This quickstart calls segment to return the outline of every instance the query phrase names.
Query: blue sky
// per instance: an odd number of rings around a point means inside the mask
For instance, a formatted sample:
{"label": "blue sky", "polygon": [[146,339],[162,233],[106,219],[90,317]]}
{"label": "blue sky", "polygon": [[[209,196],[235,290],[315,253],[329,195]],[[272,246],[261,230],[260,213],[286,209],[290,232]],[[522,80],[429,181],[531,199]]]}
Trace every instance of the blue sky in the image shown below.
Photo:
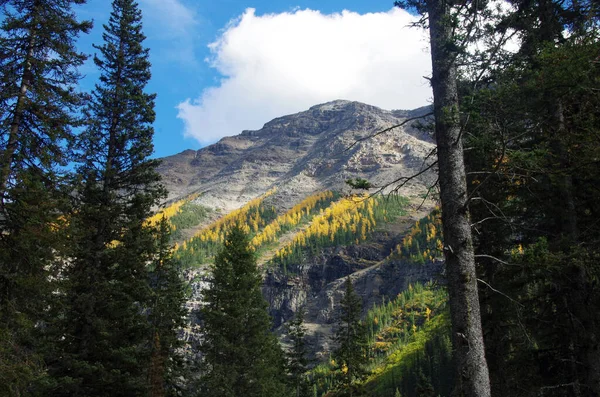
{"label": "blue sky", "polygon": [[[138,0],[144,16],[145,45],[150,48],[153,77],[147,91],[157,93],[155,132],[155,156],[161,157],[177,153],[186,149],[198,149],[225,136],[238,134],[244,129],[257,129],[272,118],[304,110],[313,105],[335,99],[357,100],[390,109],[424,106],[432,95],[425,79],[430,69],[426,36],[421,30],[407,27],[414,17],[393,7],[393,1],[309,0],[298,1],[190,0]],[[90,54],[94,52],[91,44],[101,42],[102,24],[107,21],[110,11],[110,0],[88,0],[87,4],[76,8],[80,17],[95,20],[93,32],[79,39],[80,50]],[[86,76],[81,86],[88,91],[93,87],[98,75],[90,59],[81,71]]]}

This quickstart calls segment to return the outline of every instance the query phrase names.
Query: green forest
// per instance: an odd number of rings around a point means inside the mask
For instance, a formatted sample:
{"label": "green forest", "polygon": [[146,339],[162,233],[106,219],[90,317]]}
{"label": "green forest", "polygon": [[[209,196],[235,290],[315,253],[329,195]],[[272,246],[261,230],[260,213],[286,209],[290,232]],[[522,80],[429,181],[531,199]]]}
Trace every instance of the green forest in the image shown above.
{"label": "green forest", "polygon": [[[437,173],[423,200],[435,202],[435,209],[392,240],[385,260],[416,271],[444,260],[444,274],[426,283],[411,283],[405,291],[365,308],[352,274],[337,280],[330,349],[327,359],[312,361],[303,307],[292,314],[283,331],[274,329],[262,287],[265,272],[287,282],[300,276],[303,265],[336,248],[369,245],[413,209],[408,198],[374,194],[383,190],[361,177],[348,183],[363,193],[324,190],[281,207],[275,205],[276,187],[225,214],[197,203],[201,192],[168,203],[153,145],[157,95],[150,92],[151,68],[140,6],[135,0],[115,0],[94,55],[79,52],[76,42],[94,26],[73,10],[87,0],[0,0],[0,396],[261,396],[332,397],[337,396],[600,397],[600,5],[594,0],[508,0],[500,4],[491,1],[407,0],[393,4],[423,18],[413,28],[430,32],[432,111],[414,121],[437,144],[429,170]],[[85,93],[79,88],[85,64],[99,72],[93,89]],[[186,305],[194,289],[190,279],[211,285],[201,292],[202,304],[190,310]],[[401,176],[388,187],[398,193],[419,175]],[[184,338],[192,320],[203,335],[195,344]]]}

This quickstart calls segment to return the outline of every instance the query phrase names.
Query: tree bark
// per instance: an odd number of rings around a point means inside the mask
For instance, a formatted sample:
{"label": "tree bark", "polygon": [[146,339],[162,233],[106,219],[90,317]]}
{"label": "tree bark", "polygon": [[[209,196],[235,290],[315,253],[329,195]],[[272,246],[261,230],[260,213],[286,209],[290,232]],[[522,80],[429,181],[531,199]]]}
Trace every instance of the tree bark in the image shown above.
{"label": "tree bark", "polygon": [[487,397],[491,395],[488,369],[484,349],[474,256],[468,206],[468,199],[459,113],[456,60],[457,50],[453,42],[450,9],[450,4],[445,0],[427,0],[432,64],[432,85],[434,97],[435,132],[436,134],[445,254],[452,326],[452,337],[456,376],[454,394],[458,396],[473,397]]}
{"label": "tree bark", "polygon": [[18,146],[19,130],[22,120],[27,92],[31,83],[32,69],[32,61],[34,53],[35,37],[35,33],[33,28],[30,33],[26,56],[23,69],[20,86],[11,123],[8,137],[6,147],[0,156],[0,199],[4,201],[9,180],[11,176],[11,170],[14,160],[14,156]]}

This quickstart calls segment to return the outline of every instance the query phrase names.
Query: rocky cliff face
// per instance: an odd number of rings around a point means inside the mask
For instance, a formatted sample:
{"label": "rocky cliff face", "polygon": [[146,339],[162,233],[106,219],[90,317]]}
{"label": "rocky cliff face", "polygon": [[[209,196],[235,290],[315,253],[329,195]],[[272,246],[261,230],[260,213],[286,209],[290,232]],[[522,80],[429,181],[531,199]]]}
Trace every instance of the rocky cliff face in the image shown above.
{"label": "rocky cliff face", "polygon": [[[287,197],[290,203],[313,192],[328,189],[342,189],[346,179],[352,177],[366,178],[378,186],[383,186],[403,176],[411,175],[422,168],[424,160],[434,147],[431,137],[415,128],[415,122],[368,139],[361,140],[392,126],[400,124],[408,118],[426,114],[430,109],[424,108],[411,111],[387,111],[365,104],[340,100],[315,106],[304,112],[278,118],[266,123],[262,129],[255,131],[243,131],[240,135],[223,138],[219,142],[196,151],[190,150],[163,159],[160,171],[172,199],[196,192],[202,193],[200,200],[203,204],[228,210],[236,208],[273,187],[277,187],[282,197]],[[415,183],[420,184],[432,178],[425,175]]]}
{"label": "rocky cliff face", "polygon": [[[289,276],[279,271],[267,271],[263,288],[263,294],[269,303],[269,309],[277,332],[285,339],[286,330],[285,323],[291,319],[299,308],[304,307],[306,312],[304,321],[307,329],[307,343],[314,358],[318,360],[327,358],[332,349],[331,344],[338,313],[339,303],[343,296],[345,279],[350,275],[356,292],[362,299],[363,315],[375,304],[381,304],[384,299],[391,300],[411,284],[432,281],[442,281],[443,262],[438,260],[421,265],[409,264],[399,260],[391,260],[387,257],[402,235],[391,236],[388,232],[378,232],[370,243],[326,250],[320,255],[307,261],[295,269],[296,274]],[[407,217],[403,222],[407,221],[415,217]]]}
{"label": "rocky cliff face", "polygon": [[[416,174],[435,159],[429,156],[434,147],[432,137],[419,130],[413,122],[384,133],[377,133],[414,117],[426,114],[429,109],[423,108],[412,111],[388,111],[356,102],[336,101],[312,107],[307,111],[271,120],[258,131],[244,131],[238,136],[224,138],[214,144],[197,151],[189,150],[163,159],[160,169],[172,200],[194,193],[201,193],[198,203],[227,212],[276,187],[276,192],[268,201],[283,212],[311,194],[325,190],[348,191],[345,179],[358,177],[367,179],[377,187],[383,187],[401,178]],[[393,298],[411,283],[428,281],[437,277],[442,269],[439,261],[420,266],[385,259],[410,226],[431,208],[427,206],[414,209],[390,231],[379,231],[369,243],[326,249],[317,256],[306,260],[289,274],[277,269],[266,270],[263,292],[268,302],[275,327],[285,341],[285,324],[300,307],[305,307],[307,314],[305,320],[311,350],[316,357],[327,357],[338,304],[342,295],[345,276],[351,275],[356,291],[363,299],[364,312],[385,298]],[[189,303],[190,309],[200,306],[201,290],[207,286],[203,281],[206,267],[187,272],[194,295]],[[414,197],[435,179],[433,174],[425,173],[413,181],[400,192],[403,196],[413,196],[413,204],[422,201]],[[192,327],[185,336],[190,339],[196,338]]]}

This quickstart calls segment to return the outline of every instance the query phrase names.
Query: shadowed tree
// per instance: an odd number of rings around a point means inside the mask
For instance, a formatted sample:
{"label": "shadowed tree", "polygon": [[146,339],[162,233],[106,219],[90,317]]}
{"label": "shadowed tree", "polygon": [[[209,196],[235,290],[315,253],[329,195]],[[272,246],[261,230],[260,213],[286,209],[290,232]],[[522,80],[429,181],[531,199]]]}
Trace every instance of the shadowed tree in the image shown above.
{"label": "shadowed tree", "polygon": [[90,31],[91,22],[78,22],[72,8],[86,1],[42,0],[0,0],[1,19],[0,26],[0,394],[9,396],[22,394],[30,388],[30,381],[43,374],[44,365],[38,354],[43,339],[31,334],[37,324],[41,324],[52,299],[50,280],[55,269],[57,253],[63,252],[63,220],[59,215],[68,211],[69,203],[62,183],[63,171],[59,168],[71,159],[69,147],[73,139],[73,129],[82,124],[77,115],[85,97],[76,90],[80,77],[77,69],[87,58],[74,47],[78,35]]}
{"label": "shadowed tree", "polygon": [[59,384],[46,395],[73,395],[102,396],[106,395],[141,396],[149,393],[148,370],[151,357],[152,333],[145,309],[150,305],[152,296],[149,284],[148,265],[156,257],[155,231],[145,222],[164,194],[156,171],[157,161],[148,159],[153,151],[154,94],[145,93],[145,88],[151,76],[148,50],[142,44],[145,38],[142,32],[141,12],[134,0],[113,0],[109,21],[104,27],[103,44],[96,47],[100,54],[93,59],[101,74],[86,112],[89,123],[79,138],[77,149],[79,156],[77,195],[78,207],[71,220],[72,245],[71,260],[66,272],[61,347],[51,372]]}
{"label": "shadowed tree", "polygon": [[202,310],[204,339],[201,348],[203,354],[202,371],[199,388],[201,396],[281,396],[286,395],[283,353],[275,336],[270,332],[271,322],[267,310],[267,304],[261,293],[262,277],[257,267],[255,255],[249,244],[249,238],[237,224],[227,233],[222,250],[216,256],[209,287],[204,293],[204,300],[206,304]]}
{"label": "shadowed tree", "polygon": [[339,306],[339,315],[334,339],[337,344],[333,357],[340,372],[341,382],[342,387],[352,396],[354,391],[354,384],[364,378],[366,374],[365,366],[368,361],[368,345],[366,329],[361,321],[361,310],[362,306],[361,299],[355,292],[349,275],[345,282],[345,290]]}

